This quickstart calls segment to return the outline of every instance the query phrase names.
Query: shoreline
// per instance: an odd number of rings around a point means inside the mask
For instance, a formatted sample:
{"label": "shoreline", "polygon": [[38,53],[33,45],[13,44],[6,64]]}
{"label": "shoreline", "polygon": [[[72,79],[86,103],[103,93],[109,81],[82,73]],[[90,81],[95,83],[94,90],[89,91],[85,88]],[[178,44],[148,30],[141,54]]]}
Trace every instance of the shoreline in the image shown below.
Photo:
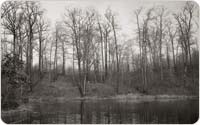
{"label": "shoreline", "polygon": [[199,99],[199,96],[195,95],[166,95],[168,94],[160,95],[153,95],[135,94],[123,94],[121,95],[117,95],[106,97],[91,96],[79,97],[72,98],[60,97],[50,97],[48,96],[44,98],[45,97],[39,98],[29,98],[29,102],[26,104],[22,104],[16,109],[6,110],[4,110],[0,111],[4,114],[5,113],[17,112],[26,111],[32,111],[32,103],[53,103],[57,102],[58,103],[62,103],[72,101],[91,101],[108,100],[123,101],[139,102],[146,101],[167,101],[172,100],[189,99]]}
{"label": "shoreline", "polygon": [[200,97],[197,95],[170,95],[164,94],[152,95],[136,94],[120,94],[122,95],[105,96],[106,97],[94,96],[77,97],[72,98],[62,97],[53,97],[49,96],[37,98],[31,98],[30,97],[29,102],[57,102],[74,101],[91,100],[127,100],[132,101],[130,100],[139,101],[150,101],[159,100],[178,99],[197,99]]}
{"label": "shoreline", "polygon": [[117,100],[115,99],[124,100],[142,100],[140,99],[144,100],[146,99],[147,100],[151,99],[155,100],[164,99],[195,99],[199,98],[198,96],[194,95],[165,95],[167,94],[163,95],[151,95],[135,94],[121,94],[123,95],[118,95],[107,97],[90,96],[89,96],[78,98],[76,99],[85,100],[93,100],[97,99],[96,100],[106,99],[110,99]]}

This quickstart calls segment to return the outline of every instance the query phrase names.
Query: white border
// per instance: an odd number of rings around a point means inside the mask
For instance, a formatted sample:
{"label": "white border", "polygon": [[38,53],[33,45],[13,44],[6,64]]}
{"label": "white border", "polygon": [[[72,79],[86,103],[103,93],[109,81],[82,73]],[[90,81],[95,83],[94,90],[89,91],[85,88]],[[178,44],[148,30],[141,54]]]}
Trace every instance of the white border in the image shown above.
{"label": "white border", "polygon": [[[199,6],[199,25],[200,23],[200,0],[132,0],[134,1],[138,1],[142,2],[149,1],[147,2],[152,1],[164,1],[162,2],[171,1],[192,1],[196,2]],[[59,1],[67,1],[65,0],[27,0],[28,1],[50,1],[54,2]],[[93,1],[95,0],[66,0],[68,1],[78,1],[76,2],[81,1]],[[6,124],[1,118],[1,112],[0,115],[0,125]],[[2,3],[6,1],[13,1],[11,0],[0,0],[0,8],[2,4]],[[198,121],[197,121],[193,124],[200,125],[200,121],[198,116]],[[121,1],[127,1],[125,0],[107,0],[110,1],[114,1],[112,2]],[[0,73],[0,84],[1,82],[1,71]],[[200,44],[199,37],[198,39],[198,45]],[[200,37],[200,27],[198,32],[199,34]],[[0,97],[0,106],[1,104],[1,95]],[[0,30],[2,30],[1,25],[0,26]],[[1,40],[1,34],[0,36],[0,42]],[[0,45],[0,51],[1,49],[1,43]],[[1,58],[1,52],[0,54],[0,60]],[[1,85],[0,87],[0,93],[1,91]],[[1,110],[1,105],[0,107],[0,112]],[[26,0],[22,0],[22,1],[26,1]],[[0,11],[0,15],[1,17],[1,13]],[[1,20],[0,18],[0,22],[1,24]],[[199,61],[200,63],[200,59],[199,57]],[[0,63],[1,65],[1,60]],[[200,91],[200,86],[199,89]],[[14,0],[16,1],[18,0]],[[0,10],[1,12],[1,8]],[[1,66],[0,68],[1,70]],[[200,74],[199,75],[200,77]]]}

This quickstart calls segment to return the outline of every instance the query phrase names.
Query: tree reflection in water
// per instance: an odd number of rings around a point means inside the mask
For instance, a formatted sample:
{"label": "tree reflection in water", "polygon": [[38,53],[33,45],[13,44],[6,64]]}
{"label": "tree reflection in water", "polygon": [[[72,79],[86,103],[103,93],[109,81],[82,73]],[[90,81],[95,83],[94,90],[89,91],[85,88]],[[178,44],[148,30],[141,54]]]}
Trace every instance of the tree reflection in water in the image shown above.
{"label": "tree reflection in water", "polygon": [[[98,123],[96,124],[102,123],[100,124],[121,123],[125,124],[128,123],[186,123],[193,123],[197,121],[199,113],[198,110],[199,107],[198,100],[183,100],[161,101],[151,101],[147,102],[127,101],[107,100],[100,100],[96,101],[92,100],[84,100],[80,101],[71,101],[63,103],[37,103],[33,105],[33,112],[28,114],[27,116],[29,120],[22,121],[17,123],[53,123],[51,124],[58,123],[72,124],[78,123],[85,124]],[[4,122],[11,123],[14,122],[8,120],[12,118],[3,118]],[[12,116],[15,117],[17,116]]]}

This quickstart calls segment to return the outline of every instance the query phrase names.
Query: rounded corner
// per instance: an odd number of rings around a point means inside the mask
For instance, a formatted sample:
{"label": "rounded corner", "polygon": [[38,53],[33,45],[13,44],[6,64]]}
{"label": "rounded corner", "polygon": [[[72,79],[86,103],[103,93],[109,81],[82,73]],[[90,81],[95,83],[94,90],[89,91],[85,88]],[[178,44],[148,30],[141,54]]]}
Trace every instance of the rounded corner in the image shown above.
{"label": "rounded corner", "polygon": [[199,112],[198,114],[198,118],[196,119],[197,120],[190,124],[192,124],[196,125],[194,124],[199,125]]}
{"label": "rounded corner", "polygon": [[2,118],[2,114],[1,112],[0,123],[1,124],[10,124],[8,123]]}

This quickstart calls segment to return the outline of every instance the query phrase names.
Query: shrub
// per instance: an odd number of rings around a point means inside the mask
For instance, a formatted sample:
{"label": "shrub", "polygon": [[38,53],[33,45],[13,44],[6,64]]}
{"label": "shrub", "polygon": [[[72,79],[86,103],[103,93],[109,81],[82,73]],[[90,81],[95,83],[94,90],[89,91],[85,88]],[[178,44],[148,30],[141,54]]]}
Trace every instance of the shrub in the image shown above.
{"label": "shrub", "polygon": [[28,83],[28,78],[24,70],[23,63],[23,61],[19,59],[19,56],[14,54],[6,54],[2,60],[1,66],[2,70],[1,69],[2,79],[2,86],[1,86],[3,91],[2,92],[2,108],[8,108],[17,107],[12,105],[13,104],[17,105],[17,99],[19,96],[20,95],[16,93],[20,93],[22,94],[25,92],[18,92],[23,89],[18,89],[19,87],[24,88],[26,88]]}

